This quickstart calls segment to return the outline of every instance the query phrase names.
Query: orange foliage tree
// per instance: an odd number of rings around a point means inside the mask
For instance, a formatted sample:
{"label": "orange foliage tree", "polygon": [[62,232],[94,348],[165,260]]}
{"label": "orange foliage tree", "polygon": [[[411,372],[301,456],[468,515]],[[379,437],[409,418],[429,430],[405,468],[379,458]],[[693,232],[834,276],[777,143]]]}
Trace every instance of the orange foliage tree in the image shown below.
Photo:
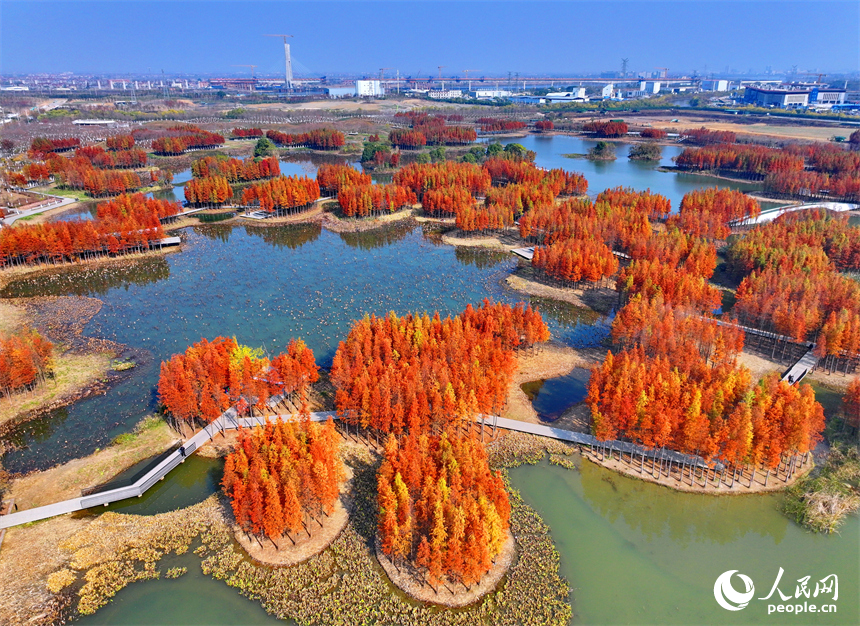
{"label": "orange foliage tree", "polygon": [[258,538],[266,537],[279,549],[278,540],[285,536],[294,544],[293,535],[303,529],[310,536],[311,520],[318,520],[333,513],[345,473],[343,463],[339,455],[339,438],[331,418],[323,425],[304,420],[299,422],[267,421],[266,425],[251,432],[240,430],[238,446],[226,457],[222,486],[229,499],[237,526]]}
{"label": "orange foliage tree", "polygon": [[40,382],[44,382],[52,373],[53,365],[53,344],[44,338],[35,330],[28,328],[24,328],[12,333],[0,333],[0,397],[9,396],[16,392],[31,388]]}
{"label": "orange foliage tree", "polygon": [[504,546],[508,536],[511,508],[501,475],[490,470],[485,449],[481,443],[470,437],[455,437],[445,433],[440,435],[410,434],[399,441],[391,434],[387,440],[384,460],[377,474],[378,494],[378,533],[382,551],[394,561],[410,561],[424,570],[427,582],[436,588],[444,579],[460,582],[468,588],[480,581]]}
{"label": "orange foliage tree", "polygon": [[336,389],[335,401],[339,413],[346,422],[372,428],[382,433],[426,432],[433,428],[467,424],[479,414],[497,414],[503,406],[515,367],[515,351],[549,339],[549,332],[539,313],[529,307],[494,304],[486,301],[477,310],[470,306],[454,319],[414,315],[397,316],[393,313],[385,317],[367,317],[355,323],[346,340],[340,343],[331,368],[331,379]]}

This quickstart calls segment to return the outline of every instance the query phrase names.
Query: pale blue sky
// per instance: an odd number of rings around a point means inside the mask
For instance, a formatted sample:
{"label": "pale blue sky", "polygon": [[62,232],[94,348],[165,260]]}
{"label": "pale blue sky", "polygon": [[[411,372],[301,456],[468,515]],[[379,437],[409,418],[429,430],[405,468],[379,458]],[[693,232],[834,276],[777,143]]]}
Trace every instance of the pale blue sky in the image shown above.
{"label": "pale blue sky", "polygon": [[476,74],[505,75],[509,72],[570,74],[619,69],[622,56],[630,58],[629,70],[640,71],[666,66],[673,71],[722,72],[727,66],[739,70],[784,70],[796,64],[800,70],[857,71],[860,67],[860,1],[759,2],[755,1],[597,2],[175,2],[171,1],[57,2],[1,0],[0,13],[0,69],[1,73],[56,72],[143,73],[148,72],[223,74],[246,71],[233,64],[258,64],[257,74],[281,73],[283,54],[278,40],[260,36],[269,32],[293,34],[292,45],[296,74],[377,73],[381,66],[400,69],[402,75],[437,74],[437,65],[444,65],[443,75],[461,75],[463,69],[477,69]]}

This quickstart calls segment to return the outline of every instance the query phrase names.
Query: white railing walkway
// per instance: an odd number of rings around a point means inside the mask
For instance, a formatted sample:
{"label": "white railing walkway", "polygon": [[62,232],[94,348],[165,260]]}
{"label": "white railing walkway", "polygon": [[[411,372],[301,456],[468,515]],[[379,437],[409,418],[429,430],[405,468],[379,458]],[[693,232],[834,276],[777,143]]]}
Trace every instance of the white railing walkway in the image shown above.
{"label": "white railing walkway", "polygon": [[[198,432],[156,466],[131,485],[0,516],[0,529],[45,519],[134,497],[139,497],[204,444],[223,431],[247,427],[264,426],[267,417],[238,418],[235,408],[231,408],[210,424]],[[592,447],[609,452],[623,453],[688,466],[704,468],[708,467],[700,457],[661,449],[655,450],[622,441],[599,441],[592,435],[494,416],[482,416],[482,424]],[[311,421],[324,421],[331,417],[338,420],[336,412],[319,412],[310,414]],[[269,420],[298,418],[296,414],[269,416]]]}

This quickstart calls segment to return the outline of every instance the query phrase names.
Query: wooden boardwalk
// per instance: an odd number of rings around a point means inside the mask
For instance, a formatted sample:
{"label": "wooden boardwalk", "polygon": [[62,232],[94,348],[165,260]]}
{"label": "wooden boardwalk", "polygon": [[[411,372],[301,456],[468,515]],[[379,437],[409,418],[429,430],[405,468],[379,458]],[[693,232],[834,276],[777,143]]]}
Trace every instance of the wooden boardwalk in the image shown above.
{"label": "wooden boardwalk", "polygon": [[[137,481],[131,485],[0,516],[0,529],[41,520],[135,497],[140,497],[201,446],[223,431],[265,425],[266,417],[239,418],[235,409],[231,408],[220,417],[188,439],[181,448],[173,452]],[[707,467],[702,458],[666,450],[652,450],[628,442],[614,441],[599,442],[593,435],[565,430],[546,425],[529,423],[495,416],[487,416],[481,419],[486,426],[527,433],[616,453],[623,453],[643,458],[653,458],[690,467]],[[311,413],[311,421],[325,421],[330,417],[338,419],[335,412]],[[298,418],[296,414],[269,416],[273,421],[279,418],[286,420]]]}

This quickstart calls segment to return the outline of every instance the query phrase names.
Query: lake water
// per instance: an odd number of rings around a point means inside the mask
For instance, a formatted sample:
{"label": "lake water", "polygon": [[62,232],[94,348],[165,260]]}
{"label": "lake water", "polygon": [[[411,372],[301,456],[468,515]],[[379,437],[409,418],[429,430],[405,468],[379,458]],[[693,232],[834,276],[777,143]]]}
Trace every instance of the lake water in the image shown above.
{"label": "lake water", "polygon": [[[511,302],[523,299],[500,284],[517,263],[510,255],[443,246],[419,229],[395,225],[377,232],[336,235],[312,226],[269,228],[224,225],[186,229],[183,251],[121,269],[74,269],[9,285],[2,296],[85,294],[100,297],[106,305],[87,327],[87,335],[107,337],[149,353],[130,377],[101,396],[90,398],[18,428],[8,437],[19,448],[5,456],[4,463],[12,472],[40,469],[86,454],[106,444],[156,408],[155,386],[159,362],[205,336],[234,335],[240,342],[280,351],[293,336],[303,337],[326,366],[354,320],[366,314],[433,310],[452,315],[485,297]],[[571,582],[574,623],[605,624],[797,623],[858,624],[860,525],[855,515],[836,537],[809,535],[777,511],[779,495],[717,498],[685,494],[626,478],[584,462],[578,472],[544,464],[512,470],[513,484],[548,523],[561,556],[562,573]],[[199,559],[190,554],[166,560],[161,569],[180,563],[190,570],[181,579],[139,582],[121,591],[109,606],[80,622],[92,624],[205,624],[267,623],[273,620],[255,603],[200,573]],[[619,147],[619,160],[608,164],[564,158],[561,154],[586,152],[593,143],[575,137],[530,137],[514,140],[538,152],[538,165],[585,172],[591,194],[619,184],[664,193],[676,208],[685,192],[703,186],[749,187],[701,177],[659,172],[654,166],[628,161]],[[719,574],[733,568],[755,580],[757,598],[767,594],[780,566],[786,571],[779,589],[793,595],[797,579],[810,574],[812,582],[832,573],[839,576],[838,614],[825,616],[765,616],[766,602],[755,600],[744,611],[729,613],[715,605],[712,585]],[[143,498],[114,506],[128,513],[152,514],[200,501],[217,488],[219,462],[194,457],[181,466]],[[609,319],[568,304],[534,298],[558,340],[573,346],[593,346],[607,336]],[[578,394],[575,384],[548,380],[534,393],[542,412],[549,414]],[[311,174],[311,162],[283,164],[284,174]],[[664,149],[664,164],[679,149],[669,146]]]}

